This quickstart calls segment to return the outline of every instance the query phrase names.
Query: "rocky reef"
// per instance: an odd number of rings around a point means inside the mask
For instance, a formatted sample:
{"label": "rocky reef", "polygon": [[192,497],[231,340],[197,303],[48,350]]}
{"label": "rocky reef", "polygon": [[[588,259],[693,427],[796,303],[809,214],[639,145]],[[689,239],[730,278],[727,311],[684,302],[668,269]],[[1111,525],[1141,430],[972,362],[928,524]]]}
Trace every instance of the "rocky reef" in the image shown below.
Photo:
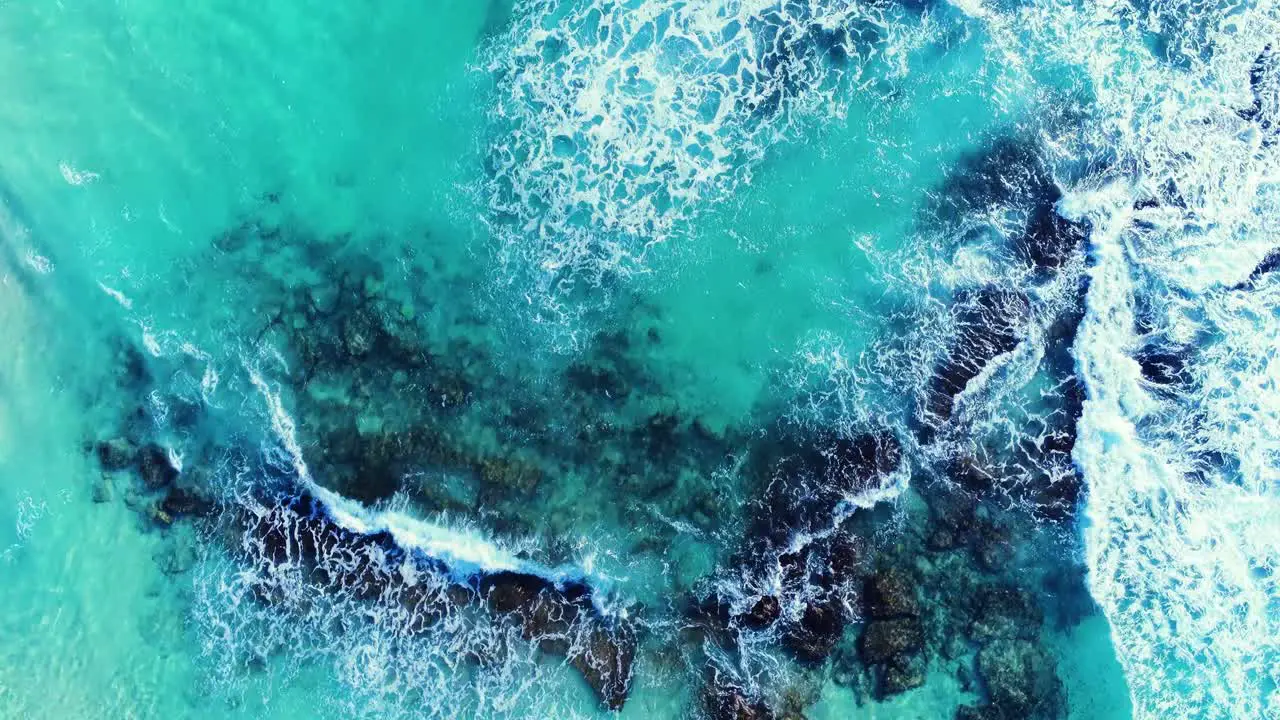
{"label": "rocky reef", "polygon": [[[1026,149],[998,144],[947,197],[958,207],[1012,203],[1025,208],[1017,252],[1034,284],[1022,289],[966,288],[950,299],[951,334],[944,357],[934,358],[917,413],[896,425],[820,430],[784,418],[782,397],[739,424],[719,425],[679,400],[649,354],[663,342],[657,310],[637,300],[613,305],[618,316],[570,358],[498,351],[518,345],[476,291],[481,281],[409,241],[392,262],[350,249],[341,238],[317,239],[273,199],[213,243],[209,258],[242,274],[253,348],[266,358],[296,425],[298,445],[318,486],[377,510],[394,506],[420,518],[462,513],[492,538],[538,537],[539,562],[551,567],[573,558],[572,541],[599,527],[628,528],[612,549],[622,556],[674,563],[675,538],[715,536],[711,560],[668,571],[660,598],[625,621],[600,611],[596,590],[583,579],[511,569],[459,572],[442,560],[407,547],[388,531],[359,532],[336,521],[324,502],[278,468],[250,513],[242,503],[215,515],[242,531],[215,535],[263,580],[256,601],[289,611],[291,586],[272,581],[286,571],[394,615],[411,637],[430,632],[448,617],[488,624],[576,669],[607,710],[624,706],[651,636],[692,667],[700,692],[690,711],[712,718],[798,718],[817,693],[797,691],[793,679],[828,677],[870,703],[920,688],[932,673],[951,673],[977,700],[956,710],[956,718],[1058,718],[1066,700],[1045,638],[1091,611],[1078,567],[1070,561],[1057,529],[1073,515],[1081,489],[1070,456],[1083,395],[1069,357],[1080,304],[1042,309],[1033,290],[1070,275],[1083,229],[1056,217],[1057,195],[1045,165]],[[212,409],[156,380],[156,363],[122,340],[119,379],[130,397],[160,397],[167,415],[161,423],[152,403],[122,409],[118,432],[85,445],[108,476],[129,479],[128,501],[160,531],[212,518],[222,499],[216,457],[261,449],[200,430]],[[1044,340],[1033,429],[1007,442],[963,442],[979,421],[958,411],[957,399],[1030,336]],[[1149,381],[1176,380],[1175,359],[1151,355]],[[764,653],[785,672],[776,684],[747,673]],[[1021,191],[1006,188],[1010,168],[1030,184]],[[1046,572],[1045,557],[1069,568],[1065,575]],[[676,609],[676,620],[654,620],[664,604]]]}
{"label": "rocky reef", "polygon": [[[269,320],[255,331],[259,345],[278,348],[286,359],[289,399],[294,412],[305,419],[300,440],[319,481],[349,497],[373,504],[399,492],[427,512],[451,511],[479,515],[496,532],[569,536],[603,525],[644,530],[636,544],[661,545],[670,539],[671,525],[654,522],[654,514],[709,531],[725,521],[726,508],[699,480],[718,472],[754,429],[752,420],[725,427],[680,404],[677,394],[647,361],[662,341],[658,311],[639,301],[616,303],[606,329],[588,338],[571,360],[549,353],[487,307],[486,281],[417,246],[406,245],[393,266],[345,248],[340,238],[320,240],[286,220],[270,221],[254,216],[234,231],[235,242],[217,242],[217,261],[243,269],[260,299],[254,314]],[[259,257],[284,240],[311,272],[282,275],[257,268]],[[525,345],[528,355],[500,350]]]}
{"label": "rocky reef", "polygon": [[421,633],[447,614],[482,608],[489,611],[481,622],[510,622],[517,626],[524,640],[531,642],[544,652],[563,656],[582,676],[605,707],[616,711],[624,705],[630,688],[637,643],[635,628],[625,620],[604,617],[593,603],[593,589],[583,580],[552,580],[527,571],[508,570],[459,574],[457,569],[415,547],[404,545],[389,531],[356,532],[336,522],[323,501],[304,493],[276,500],[263,514],[251,518],[245,560],[261,575],[260,596],[269,602],[287,602],[287,585],[278,579],[281,572],[302,572],[328,594],[343,593],[375,603],[394,606],[406,631]]}

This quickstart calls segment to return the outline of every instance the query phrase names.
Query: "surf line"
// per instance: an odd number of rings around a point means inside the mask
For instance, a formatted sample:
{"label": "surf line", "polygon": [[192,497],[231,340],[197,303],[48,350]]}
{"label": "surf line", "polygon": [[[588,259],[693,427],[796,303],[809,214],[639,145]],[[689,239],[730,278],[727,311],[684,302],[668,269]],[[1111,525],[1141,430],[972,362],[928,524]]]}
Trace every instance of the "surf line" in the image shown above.
{"label": "surf line", "polygon": [[607,606],[586,572],[576,567],[553,568],[519,557],[477,534],[443,527],[394,511],[375,511],[318,484],[311,476],[296,438],[295,425],[279,396],[255,369],[247,368],[251,382],[267,403],[273,432],[291,460],[293,486],[270,502],[251,509],[250,532],[260,572],[272,575],[289,568],[302,568],[327,591],[342,592],[365,599],[393,599],[406,618],[408,631],[422,633],[441,617],[449,605],[474,605],[501,620],[515,622],[524,638],[549,654],[563,656],[583,677],[603,706],[619,711],[629,695],[638,640],[635,625],[626,610]]}

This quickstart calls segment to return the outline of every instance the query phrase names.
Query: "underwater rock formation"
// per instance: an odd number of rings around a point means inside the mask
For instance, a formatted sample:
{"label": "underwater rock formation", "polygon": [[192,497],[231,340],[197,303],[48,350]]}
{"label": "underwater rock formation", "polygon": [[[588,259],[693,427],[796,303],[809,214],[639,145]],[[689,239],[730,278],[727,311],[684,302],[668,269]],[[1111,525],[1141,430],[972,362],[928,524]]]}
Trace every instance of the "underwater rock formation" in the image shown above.
{"label": "underwater rock formation", "polygon": [[[618,515],[617,525],[633,525],[647,533],[636,541],[654,546],[670,538],[671,525],[652,523],[649,506],[670,519],[709,529],[729,508],[717,504],[711,494],[689,486],[688,477],[710,477],[743,440],[744,427],[710,427],[700,416],[679,406],[645,359],[661,334],[644,328],[652,309],[638,302],[612,308],[634,331],[603,331],[588,337],[572,360],[550,365],[521,357],[494,357],[493,346],[513,340],[477,307],[488,300],[474,296],[484,279],[452,272],[420,246],[408,248],[396,267],[343,247],[339,240],[316,240],[297,219],[269,220],[248,218],[218,259],[253,273],[260,315],[269,319],[259,330],[259,345],[279,350],[287,362],[292,411],[303,418],[300,441],[319,481],[346,496],[372,504],[400,494],[427,512],[491,510],[483,520],[502,533],[565,535],[584,531],[585,516]],[[256,267],[252,261],[276,233],[289,239],[310,282],[278,277]],[[547,478],[596,477],[577,497],[539,491]],[[435,293],[441,285],[456,286],[452,303],[440,304]],[[613,502],[623,494],[635,503]]]}
{"label": "underwater rock formation", "polygon": [[787,438],[765,455],[761,472],[768,478],[763,491],[767,508],[753,519],[751,535],[768,539],[777,546],[783,546],[799,533],[820,533],[830,526],[837,507],[841,501],[881,489],[902,462],[902,446],[897,437],[889,431],[875,431],[850,437],[825,435],[809,438]]}
{"label": "underwater rock formation", "polygon": [[[347,593],[370,602],[394,600],[407,619],[405,629],[421,631],[432,624],[453,604],[481,605],[500,620],[516,622],[525,640],[535,643],[543,652],[565,656],[609,710],[621,709],[629,694],[637,643],[636,631],[626,620],[605,618],[592,602],[593,588],[578,580],[555,581],[525,572],[472,570],[464,577],[443,561],[401,544],[390,531],[356,532],[335,521],[325,503],[304,492],[275,503],[254,519],[249,535],[259,574],[272,575],[280,568],[303,568],[326,593]],[[270,603],[274,596],[268,583],[260,597]]]}
{"label": "underwater rock formation", "polygon": [[717,674],[716,678],[708,682],[703,690],[701,700],[704,711],[708,720],[774,720],[776,716],[772,709],[762,701],[749,698],[741,688],[721,678]]}
{"label": "underwater rock formation", "polygon": [[1081,250],[1088,235],[1088,224],[1063,218],[1054,207],[1062,195],[1055,185],[1053,191],[1046,194],[1032,211],[1032,215],[1023,234],[1015,242],[1015,248],[1019,256],[1030,265],[1038,269],[1051,270],[1063,266],[1070,258]]}
{"label": "underwater rock formation", "polygon": [[997,217],[1001,226],[1007,230],[1014,254],[1033,269],[1039,271],[1052,271],[1061,267],[1082,248],[1088,232],[1086,224],[1062,217],[1055,208],[1063,196],[1053,176],[1052,170],[1036,141],[1014,135],[1004,135],[996,138],[980,151],[965,157],[940,187],[937,213],[945,222],[959,226],[973,217]]}
{"label": "underwater rock formation", "polygon": [[955,398],[996,358],[1015,349],[1020,341],[1031,310],[1030,300],[1021,292],[999,289],[985,288],[977,291],[964,293],[957,299],[952,336],[949,350],[936,367],[928,389],[925,410],[928,424],[945,423],[953,414]]}
{"label": "underwater rock formation", "polygon": [[878,676],[877,693],[882,697],[901,693],[924,683],[924,633],[917,590],[918,580],[911,577],[901,568],[888,567],[867,578],[863,597],[868,621],[864,627],[858,644],[859,658],[863,664],[875,670]]}
{"label": "underwater rock formation", "polygon": [[[215,504],[209,488],[199,472],[183,474],[174,466],[167,451],[156,443],[149,442],[139,447],[126,438],[114,438],[92,444],[90,448],[102,469],[108,473],[127,472],[135,479],[140,496],[135,502],[144,508],[149,519],[162,526],[171,525],[177,518],[206,516],[213,511]],[[101,484],[94,489],[95,501],[104,502],[110,497],[110,478],[105,476]]]}
{"label": "underwater rock formation", "polygon": [[788,623],[785,627],[782,636],[782,644],[798,661],[813,664],[822,662],[830,655],[841,638],[848,621],[848,617],[841,598],[828,594],[826,597],[815,599],[806,603],[798,621]]}
{"label": "underwater rock formation", "polygon": [[1052,718],[1060,715],[1063,699],[1063,691],[1051,658],[1045,650],[1029,641],[1016,639],[998,639],[985,646],[978,654],[978,669],[987,687],[991,711],[986,715],[1004,718]]}

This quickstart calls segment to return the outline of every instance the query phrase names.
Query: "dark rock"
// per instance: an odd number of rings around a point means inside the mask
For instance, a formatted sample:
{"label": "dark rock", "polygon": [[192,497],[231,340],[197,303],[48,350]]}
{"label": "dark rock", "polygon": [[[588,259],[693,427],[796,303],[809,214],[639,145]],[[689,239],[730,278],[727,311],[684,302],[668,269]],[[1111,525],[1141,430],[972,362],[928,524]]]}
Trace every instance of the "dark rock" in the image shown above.
{"label": "dark rock", "polygon": [[929,534],[926,539],[926,546],[930,551],[940,552],[952,550],[967,546],[971,538],[975,523],[974,511],[975,503],[974,499],[966,493],[956,491],[940,483],[927,489],[925,497],[930,509]]}
{"label": "dark rock", "polygon": [[841,584],[847,583],[865,572],[866,552],[862,543],[851,533],[842,531],[836,533],[822,545],[822,550],[827,562],[829,572],[834,582]]}
{"label": "dark rock", "polygon": [[915,581],[904,572],[895,568],[888,568],[873,575],[866,581],[864,595],[866,611],[869,617],[875,619],[883,619],[906,616],[917,616],[920,610]]}
{"label": "dark rock", "polygon": [[804,663],[815,664],[821,663],[830,655],[841,638],[847,621],[838,602],[833,599],[828,599],[807,604],[799,621],[788,625],[784,630],[782,640],[784,647],[798,660]]}
{"label": "dark rock", "polygon": [[958,633],[953,633],[948,635],[942,646],[941,651],[942,656],[949,660],[955,660],[968,653],[971,649],[970,643]]}
{"label": "dark rock", "polygon": [[995,488],[995,478],[990,472],[983,468],[977,460],[971,457],[961,457],[950,462],[947,467],[946,472],[948,479],[970,493],[977,495],[985,494]]}
{"label": "dark rock", "polygon": [[713,593],[706,597],[691,603],[687,613],[697,624],[726,628],[730,625],[730,606],[718,595]]}
{"label": "dark rock", "polygon": [[178,476],[178,471],[173,466],[166,451],[160,446],[153,444],[148,444],[140,449],[136,459],[139,476],[145,486],[153,491],[171,485]]}
{"label": "dark rock", "polygon": [[515,616],[521,623],[524,638],[536,641],[544,651],[565,655],[572,666],[579,671],[604,705],[613,711],[623,706],[629,692],[637,641],[634,632],[625,623],[609,624],[602,619],[591,616],[590,589],[579,582],[558,586],[542,578],[521,573],[503,572],[485,576],[480,581],[480,593],[493,613]]}
{"label": "dark rock", "polygon": [[775,716],[771,709],[762,701],[748,697],[740,687],[721,681],[714,681],[707,684],[703,691],[702,704],[708,720],[774,720]]}
{"label": "dark rock", "polygon": [[978,669],[986,685],[991,705],[1003,718],[1057,717],[1063,701],[1063,689],[1051,657],[1038,646],[1025,640],[1001,639],[992,642],[978,652]]}
{"label": "dark rock", "polygon": [[479,593],[486,601],[490,611],[498,613],[530,612],[535,604],[545,594],[554,595],[556,591],[555,586],[545,579],[532,575],[513,572],[499,572],[486,575],[480,580]]}
{"label": "dark rock", "polygon": [[[492,614],[518,625],[523,637],[547,652],[565,656],[569,664],[578,670],[606,707],[620,710],[629,692],[637,644],[635,632],[627,622],[613,622],[598,615],[591,601],[591,588],[580,582],[553,583],[540,577],[514,572],[501,572],[476,577],[470,586],[457,586],[452,592],[464,601],[473,595],[484,600]],[[315,579],[364,599],[387,597],[389,587],[400,605],[434,602],[405,586],[401,570],[409,555],[388,532],[358,534],[330,521],[325,504],[307,494],[290,499],[255,520],[251,532],[257,539],[267,560],[274,564],[295,563],[311,570]],[[417,553],[411,561],[444,572],[444,566]],[[424,628],[434,622],[429,615],[411,620],[411,627]]]}
{"label": "dark rock", "polygon": [[888,620],[874,620],[868,623],[864,629],[859,646],[859,657],[865,665],[883,664],[900,655],[917,653],[922,649],[924,641],[923,627],[919,618],[905,617]]}
{"label": "dark rock", "polygon": [[1007,720],[1001,716],[998,710],[989,705],[974,706],[966,705],[958,708],[955,715],[955,720]]}
{"label": "dark rock", "polygon": [[831,518],[840,502],[847,496],[879,488],[889,474],[900,466],[902,455],[901,443],[892,432],[883,431],[858,435],[851,438],[823,433],[813,436],[788,438],[773,449],[776,453],[764,492],[767,508],[757,516],[752,534],[768,538],[776,545],[784,545],[795,532],[815,533],[820,527],[830,527]]}
{"label": "dark rock", "polygon": [[1015,553],[1014,547],[1010,540],[1007,530],[988,521],[982,521],[977,529],[976,540],[973,553],[980,567],[989,572],[996,573],[1003,571],[1012,560]]}
{"label": "dark rock", "polygon": [[884,667],[879,686],[879,693],[881,698],[899,694],[923,685],[925,681],[926,664],[922,655],[914,653],[906,655],[899,655],[891,659]]}
{"label": "dark rock", "polygon": [[897,470],[902,460],[902,444],[895,435],[888,431],[862,434],[852,438],[838,437],[827,452],[827,478],[847,492],[859,492],[879,485],[878,481]]}
{"label": "dark rock", "polygon": [[102,468],[109,471],[120,471],[132,467],[137,459],[138,450],[127,439],[118,438],[96,443],[95,450],[98,461]]}
{"label": "dark rock", "polygon": [[1148,347],[1138,352],[1135,357],[1140,366],[1142,374],[1147,381],[1161,385],[1169,385],[1178,383],[1184,380],[1185,363],[1182,357],[1176,352],[1170,350],[1153,347]]}
{"label": "dark rock", "polygon": [[1074,517],[1079,507],[1084,488],[1083,476],[1072,466],[1065,472],[1049,479],[1048,484],[1039,489],[1034,499],[1038,515],[1053,522],[1061,522],[1069,520]]}
{"label": "dark rock", "polygon": [[174,486],[160,503],[160,509],[173,519],[182,516],[204,516],[210,514],[214,508],[214,501],[199,490]]}
{"label": "dark rock", "polygon": [[1034,209],[1026,231],[1015,245],[1019,255],[1032,266],[1039,269],[1056,269],[1081,249],[1088,232],[1088,224],[1066,219],[1059,215],[1054,208],[1058,193],[1054,192],[1044,198],[1044,202]]}
{"label": "dark rock", "polygon": [[954,527],[933,527],[926,539],[926,545],[927,549],[937,552],[943,552],[962,547],[965,543],[963,536],[958,533]]}
{"label": "dark rock", "polygon": [[1031,638],[1036,636],[1043,621],[1043,612],[1030,594],[1016,586],[988,585],[977,590],[975,601],[976,612],[969,634],[975,640],[982,642],[998,638]]}
{"label": "dark rock", "polygon": [[757,600],[749,611],[740,617],[740,622],[743,626],[753,630],[761,630],[773,624],[781,614],[781,607],[777,596],[767,595]]}
{"label": "dark rock", "polygon": [[685,608],[684,613],[689,622],[683,629],[683,634],[693,644],[707,644],[730,649],[736,647],[738,637],[736,629],[731,627],[731,610],[728,603],[724,602],[718,595],[712,594],[705,598],[691,600]]}
{"label": "dark rock", "polygon": [[624,705],[630,691],[637,642],[634,633],[625,624],[608,629],[597,623],[587,634],[582,649],[569,655],[569,663],[581,672],[584,678],[605,707],[613,711],[619,711]]}
{"label": "dark rock", "polygon": [[959,295],[955,313],[954,330],[947,354],[936,366],[928,388],[926,408],[932,422],[947,421],[952,415],[955,397],[964,391],[970,382],[980,374],[992,360],[1015,349],[1019,343],[1032,306],[1027,296],[1017,291],[989,288]]}

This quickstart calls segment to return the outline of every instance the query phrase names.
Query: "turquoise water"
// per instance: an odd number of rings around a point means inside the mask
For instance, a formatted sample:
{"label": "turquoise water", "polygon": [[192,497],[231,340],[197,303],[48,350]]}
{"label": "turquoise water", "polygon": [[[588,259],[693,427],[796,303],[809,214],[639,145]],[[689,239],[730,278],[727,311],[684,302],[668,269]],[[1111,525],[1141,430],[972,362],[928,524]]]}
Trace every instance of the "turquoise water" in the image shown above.
{"label": "turquoise water", "polygon": [[1276,67],[1264,47],[1280,20],[1273,3],[1230,9],[1162,3],[889,3],[534,0],[315,6],[218,0],[199,8],[149,1],[0,6],[0,307],[7,347],[0,363],[0,717],[132,717],[1273,718],[1280,714],[1276,493],[1280,463],[1274,260]]}

